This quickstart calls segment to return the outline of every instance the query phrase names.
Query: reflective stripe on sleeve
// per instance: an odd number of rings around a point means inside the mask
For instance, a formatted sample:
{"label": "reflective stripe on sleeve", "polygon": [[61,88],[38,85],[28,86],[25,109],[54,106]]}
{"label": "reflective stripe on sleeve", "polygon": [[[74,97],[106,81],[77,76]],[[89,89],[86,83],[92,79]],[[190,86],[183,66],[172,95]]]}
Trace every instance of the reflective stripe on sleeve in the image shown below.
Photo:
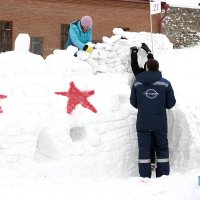
{"label": "reflective stripe on sleeve", "polygon": [[150,163],[152,161],[149,159],[140,159],[139,158],[138,163]]}
{"label": "reflective stripe on sleeve", "polygon": [[152,84],[153,85],[162,85],[166,87],[168,87],[168,83],[166,83],[161,81],[157,81]]}
{"label": "reflective stripe on sleeve", "polygon": [[169,158],[165,158],[163,159],[157,159],[157,161],[158,163],[162,163],[169,162]]}
{"label": "reflective stripe on sleeve", "polygon": [[137,81],[137,82],[134,83],[134,86],[137,87],[138,85],[142,85],[142,83]]}

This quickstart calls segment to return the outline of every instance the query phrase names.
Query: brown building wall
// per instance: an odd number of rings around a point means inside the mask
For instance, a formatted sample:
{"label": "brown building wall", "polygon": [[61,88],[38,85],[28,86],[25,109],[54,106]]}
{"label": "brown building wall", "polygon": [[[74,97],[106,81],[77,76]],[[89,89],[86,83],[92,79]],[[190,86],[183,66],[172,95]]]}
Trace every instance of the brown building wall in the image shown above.
{"label": "brown building wall", "polygon": [[[0,20],[9,21],[13,22],[12,40],[14,45],[15,39],[19,33],[28,33],[32,37],[43,37],[43,53],[44,57],[52,53],[53,50],[60,48],[61,24],[68,24],[72,21],[79,19],[82,15],[90,15],[93,19],[93,40],[101,40],[102,36],[111,36],[113,28],[117,27],[128,28],[133,32],[139,32],[141,31],[150,32],[149,11],[149,4],[145,3],[139,3],[115,1],[104,0],[98,1],[60,1],[18,0],[0,0],[1,4],[0,9]],[[153,15],[153,32],[159,32],[160,14],[156,15]]]}

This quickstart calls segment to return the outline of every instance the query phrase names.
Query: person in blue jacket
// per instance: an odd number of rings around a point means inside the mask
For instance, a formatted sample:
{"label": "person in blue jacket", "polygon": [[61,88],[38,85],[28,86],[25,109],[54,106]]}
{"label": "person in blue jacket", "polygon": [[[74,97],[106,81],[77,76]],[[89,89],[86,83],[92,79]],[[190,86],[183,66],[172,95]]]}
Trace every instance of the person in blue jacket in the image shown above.
{"label": "person in blue jacket", "polygon": [[163,175],[169,175],[170,170],[169,161],[169,151],[167,133],[167,118],[166,109],[171,109],[175,105],[176,101],[173,89],[170,82],[166,79],[162,77],[161,73],[159,70],[159,64],[157,60],[153,59],[149,59],[145,65],[146,71],[140,73],[136,75],[136,79],[132,86],[130,98],[130,102],[132,106],[138,109],[136,126],[138,139],[139,155],[138,163],[139,165],[139,173],[141,177],[151,177],[151,158],[150,160],[151,143],[152,135],[154,141],[155,149],[157,158],[156,159],[157,164],[156,173],[156,177],[160,177]]}
{"label": "person in blue jacket", "polygon": [[65,46],[65,49],[67,49],[67,47],[71,45],[76,46],[79,50],[83,50],[89,52],[90,54],[93,50],[93,47],[92,47],[86,44],[89,42],[92,42],[92,18],[89,16],[84,16],[79,20],[75,21],[70,24],[69,32],[68,37],[68,39]]}

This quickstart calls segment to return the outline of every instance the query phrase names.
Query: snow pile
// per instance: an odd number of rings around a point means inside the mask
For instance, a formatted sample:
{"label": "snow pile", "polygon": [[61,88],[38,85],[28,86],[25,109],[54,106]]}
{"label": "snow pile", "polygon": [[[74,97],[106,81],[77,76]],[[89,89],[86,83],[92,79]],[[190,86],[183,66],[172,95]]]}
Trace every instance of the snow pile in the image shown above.
{"label": "snow pile", "polygon": [[91,66],[86,62],[76,58],[74,55],[78,50],[76,47],[71,46],[66,50],[57,50],[59,49],[54,50],[53,54],[49,55],[45,60],[49,70],[50,70],[50,73],[55,75],[58,76],[64,76],[64,77],[72,75],[77,75],[86,74],[90,75],[93,74],[93,70]]}
{"label": "snow pile", "polygon": [[[195,46],[197,47],[188,48],[160,53],[158,56],[158,60],[160,61],[161,70],[164,77],[168,77],[172,84],[174,89],[177,101],[176,107],[174,109],[174,116],[169,117],[170,124],[173,125],[173,131],[169,130],[169,138],[171,154],[170,156],[171,158],[172,166],[174,166],[175,170],[187,170],[187,169],[199,167],[200,160],[198,155],[200,154],[199,141],[199,124],[200,116],[198,113],[200,112],[199,99],[198,87],[199,83],[199,73],[198,59],[200,48],[200,46]],[[190,53],[192,49],[192,54]]]}
{"label": "snow pile", "polygon": [[[131,72],[130,63],[130,47],[134,46],[138,47],[139,51],[138,56],[139,54],[139,63],[141,67],[146,61],[146,52],[142,49],[140,49],[141,43],[145,42],[150,48],[152,44],[151,39],[151,34],[143,32],[138,33],[134,32],[128,32],[124,31],[120,28],[114,28],[113,31],[114,35],[109,38],[104,36],[102,39],[104,43],[98,43],[95,45],[95,49],[90,57],[87,61],[93,67],[95,72],[116,72],[118,73]],[[173,49],[173,45],[168,39],[165,35],[159,34],[153,34],[154,40],[154,47],[153,52],[164,51]]]}
{"label": "snow pile", "polygon": [[[1,159],[0,164],[8,165],[29,164],[33,165],[37,164],[36,168],[54,163],[53,167],[61,168],[66,176],[138,176],[137,156],[138,152],[135,124],[137,112],[129,105],[130,87],[130,79],[134,78],[130,70],[130,47],[144,42],[150,44],[150,35],[146,33],[136,33],[122,32],[110,38],[104,37],[104,42],[98,45],[94,53],[87,61],[83,61],[73,56],[77,49],[65,50],[55,50],[53,54],[44,59],[27,51],[27,43],[24,50],[7,52],[0,55],[0,94],[7,95],[7,98],[1,99],[0,103],[3,111],[0,115],[0,139],[1,143],[0,147]],[[163,74],[172,81],[177,97],[177,106],[172,110],[168,112],[169,120],[169,133],[170,159],[172,171],[182,171],[199,166],[200,161],[197,159],[191,164],[195,156],[200,154],[197,144],[200,140],[197,132],[199,117],[195,114],[199,109],[199,104],[190,105],[190,100],[185,102],[187,95],[181,86],[186,81],[185,73],[189,74],[185,70],[182,79],[178,83],[176,75],[180,69],[173,61],[180,57],[171,50],[172,46],[166,38],[160,34],[154,34],[155,56],[160,62]],[[87,100],[96,108],[97,114],[79,104],[70,116],[66,111],[68,97],[58,95],[54,92],[67,92],[72,81],[80,91],[95,91],[94,95],[90,96]],[[139,53],[141,60],[146,58],[145,52],[140,48]],[[90,61],[98,62],[97,66],[92,65]],[[110,59],[114,61],[111,67]],[[166,60],[166,56],[173,59]],[[46,173],[44,168],[41,173]],[[127,39],[121,39],[122,35]],[[104,65],[100,62],[105,60]],[[181,65],[185,64],[185,60]],[[182,53],[179,54],[184,57]]]}
{"label": "snow pile", "polygon": [[[1,79],[0,90],[0,94],[8,96],[0,101],[3,112],[0,116],[1,121],[0,128],[1,133],[0,138],[1,144],[0,149],[2,162],[6,165],[24,164],[33,162],[40,163],[59,161],[67,163],[66,169],[68,175],[106,175],[119,176],[123,175],[128,176],[135,171],[137,150],[132,148],[132,142],[137,139],[132,140],[132,124],[134,123],[132,109],[129,103],[130,86],[127,83],[127,76],[116,74],[111,75],[105,74],[93,75],[93,68],[86,62],[78,59],[69,51],[56,51],[44,60],[41,56],[35,55],[27,51],[29,41],[26,34],[20,34],[19,38],[24,38],[23,43],[16,42],[16,50],[0,54],[0,75]],[[78,105],[71,115],[66,113],[67,101],[66,97],[54,94],[55,92],[68,91],[71,80],[75,83],[76,87],[81,91],[85,91],[94,90],[96,94],[87,99],[97,109],[97,113]],[[115,84],[116,88],[111,84]],[[20,48],[17,47],[21,44]]]}

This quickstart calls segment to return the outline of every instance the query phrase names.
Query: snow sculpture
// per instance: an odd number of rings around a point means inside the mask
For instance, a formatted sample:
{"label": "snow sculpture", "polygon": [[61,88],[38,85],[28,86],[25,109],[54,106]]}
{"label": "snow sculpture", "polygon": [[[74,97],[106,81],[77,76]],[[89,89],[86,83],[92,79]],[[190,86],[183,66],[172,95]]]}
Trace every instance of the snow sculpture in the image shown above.
{"label": "snow sculpture", "polygon": [[15,46],[14,50],[16,51],[23,52],[28,52],[30,47],[30,37],[29,35],[24,33],[20,33],[17,37],[15,41]]}
{"label": "snow sculpture", "polygon": [[[65,174],[77,176],[138,176],[137,163],[137,137],[135,126],[136,111],[131,107],[129,102],[130,88],[130,83],[134,76],[130,73],[130,45],[138,44],[138,42],[150,42],[150,35],[146,33],[133,33],[119,32],[115,29],[115,35],[110,38],[104,37],[105,42],[96,44],[95,49],[87,61],[80,60],[71,53],[64,50],[56,50],[44,60],[42,57],[28,52],[29,44],[28,36],[23,34],[16,39],[15,51],[0,54],[0,93],[9,96],[3,103],[3,113],[0,114],[1,123],[0,124],[0,152],[6,163],[13,164],[32,164],[37,163],[37,167],[43,166],[47,163],[52,163],[59,169],[65,170]],[[193,115],[187,111],[180,112],[181,108],[178,105],[174,112],[168,112],[169,118],[169,130],[170,151],[172,168],[178,171],[184,168],[185,159],[192,160],[191,153],[198,151],[197,146],[192,146],[190,139],[190,132],[194,132],[191,125],[184,116]],[[63,98],[59,95],[55,95],[55,91],[68,91],[65,86],[70,84],[73,81],[80,91],[89,91],[94,90],[95,94],[91,95],[88,99],[98,112],[96,114],[78,104],[71,114],[66,112],[66,98]],[[158,41],[164,41],[165,36],[159,35],[162,40],[155,40],[157,49],[155,51],[171,49],[171,43],[165,41],[164,44],[159,44]],[[143,53],[140,49],[140,64],[143,64]],[[188,129],[182,130],[182,124],[188,124]],[[179,119],[175,126],[174,119]],[[122,36],[127,39],[121,39]],[[17,47],[24,47],[21,49]]]}

